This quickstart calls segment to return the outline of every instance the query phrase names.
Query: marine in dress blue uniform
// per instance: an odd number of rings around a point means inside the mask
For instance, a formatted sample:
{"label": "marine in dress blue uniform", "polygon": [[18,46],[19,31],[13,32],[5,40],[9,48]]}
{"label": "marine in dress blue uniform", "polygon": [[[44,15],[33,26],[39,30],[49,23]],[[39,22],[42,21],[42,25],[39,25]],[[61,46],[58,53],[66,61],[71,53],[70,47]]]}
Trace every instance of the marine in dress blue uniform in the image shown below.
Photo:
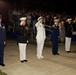
{"label": "marine in dress blue uniform", "polygon": [[72,22],[72,18],[67,18],[67,20],[65,26],[65,50],[67,53],[71,52],[70,45],[71,47],[71,41],[73,29]]}
{"label": "marine in dress blue uniform", "polygon": [[54,21],[54,24],[51,29],[52,30],[51,33],[52,47],[52,54],[55,55],[59,55],[58,50],[58,40],[59,32],[58,19]]}
{"label": "marine in dress blue uniform", "polygon": [[20,59],[21,63],[27,62],[26,57],[26,48],[28,41],[28,28],[26,22],[26,17],[21,17],[20,20],[21,22],[19,26],[18,24],[17,30],[16,30],[18,34],[18,39],[17,40],[19,47],[20,55]]}
{"label": "marine in dress blue uniform", "polygon": [[1,66],[5,66],[4,61],[4,46],[6,43],[6,31],[5,24],[2,23],[2,16],[0,14],[0,64]]}

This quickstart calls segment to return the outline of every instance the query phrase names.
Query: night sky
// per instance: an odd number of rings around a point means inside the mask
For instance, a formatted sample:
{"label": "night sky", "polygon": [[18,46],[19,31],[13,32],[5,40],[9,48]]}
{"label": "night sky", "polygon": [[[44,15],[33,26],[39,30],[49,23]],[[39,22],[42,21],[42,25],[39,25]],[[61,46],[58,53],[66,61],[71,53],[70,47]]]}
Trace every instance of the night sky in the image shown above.
{"label": "night sky", "polygon": [[[71,12],[72,13],[72,12],[76,12],[75,10],[76,4],[75,1],[72,0],[0,0],[0,3],[2,1],[10,4],[9,5],[12,5],[10,7],[15,6],[13,8],[15,7],[15,8],[21,9],[21,8],[29,8],[29,9],[43,9],[43,10],[57,11],[57,12],[59,11],[59,12]],[[0,8],[1,8],[1,5]],[[7,4],[8,5],[8,4]],[[3,7],[2,7],[3,8]],[[10,8],[11,9],[11,8]]]}
{"label": "night sky", "polygon": [[8,10],[15,9],[21,9],[26,8],[31,10],[31,9],[35,10],[33,9],[39,9],[49,11],[54,11],[60,13],[66,12],[72,14],[76,14],[76,8],[75,10],[76,6],[76,2],[72,0],[0,0],[0,15],[1,13],[4,17],[4,19],[7,19],[5,17],[8,17],[7,12],[8,14]]}
{"label": "night sky", "polygon": [[[18,5],[22,5],[24,7],[29,7],[31,9],[35,9],[39,8],[40,9],[44,9],[45,10],[46,9],[52,11],[52,10],[56,11],[65,12],[72,12],[70,13],[75,12],[75,9],[74,9],[76,6],[76,5],[75,1],[71,0],[17,0],[17,2],[18,3],[20,4]],[[16,0],[14,1],[15,3]]]}

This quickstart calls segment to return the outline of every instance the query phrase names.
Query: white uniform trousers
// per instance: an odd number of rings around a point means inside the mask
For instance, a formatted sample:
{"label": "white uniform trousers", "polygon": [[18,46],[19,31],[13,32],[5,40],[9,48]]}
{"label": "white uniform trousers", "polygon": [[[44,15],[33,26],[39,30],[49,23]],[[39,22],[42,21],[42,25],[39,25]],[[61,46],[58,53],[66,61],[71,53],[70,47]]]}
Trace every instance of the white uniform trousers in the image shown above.
{"label": "white uniform trousers", "polygon": [[72,38],[66,37],[65,38],[65,51],[70,51],[71,39]]}
{"label": "white uniform trousers", "polygon": [[37,39],[37,57],[39,58],[43,58],[42,53],[44,44],[44,40],[38,41]]}
{"label": "white uniform trousers", "polygon": [[20,58],[21,62],[22,60],[26,60],[26,48],[27,44],[21,43],[19,43],[19,48],[20,54]]}

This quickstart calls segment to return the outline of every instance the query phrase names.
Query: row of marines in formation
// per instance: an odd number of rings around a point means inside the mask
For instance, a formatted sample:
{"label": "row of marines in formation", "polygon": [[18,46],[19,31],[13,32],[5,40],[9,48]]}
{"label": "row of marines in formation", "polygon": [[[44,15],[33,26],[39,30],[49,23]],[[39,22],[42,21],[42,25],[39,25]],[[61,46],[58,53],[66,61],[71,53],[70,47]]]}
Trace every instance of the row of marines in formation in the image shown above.
{"label": "row of marines in formation", "polygon": [[[21,63],[27,62],[26,53],[26,47],[29,41],[28,35],[29,31],[29,29],[27,25],[27,18],[25,17],[21,17],[20,19],[20,23],[17,27],[16,30],[18,34],[17,42],[18,44],[20,55],[20,59]],[[43,24],[43,17],[41,16],[37,19],[37,23],[35,25],[37,32],[36,36],[37,48],[37,58],[40,59],[44,58],[42,54],[43,49],[45,40],[46,38],[45,24]],[[55,55],[59,55],[58,50],[58,44],[59,30],[59,22],[58,17],[55,21],[54,19],[54,24],[49,28],[52,28],[48,31],[51,31],[51,35],[52,49],[52,54]],[[5,66],[4,61],[4,48],[6,44],[6,30],[5,25],[6,24],[2,23],[2,15],[0,15],[0,64],[1,66]],[[66,30],[65,37],[65,50],[66,52],[70,52],[71,39],[72,33],[72,29],[73,31],[72,26],[72,18],[67,18],[65,25],[65,32]]]}

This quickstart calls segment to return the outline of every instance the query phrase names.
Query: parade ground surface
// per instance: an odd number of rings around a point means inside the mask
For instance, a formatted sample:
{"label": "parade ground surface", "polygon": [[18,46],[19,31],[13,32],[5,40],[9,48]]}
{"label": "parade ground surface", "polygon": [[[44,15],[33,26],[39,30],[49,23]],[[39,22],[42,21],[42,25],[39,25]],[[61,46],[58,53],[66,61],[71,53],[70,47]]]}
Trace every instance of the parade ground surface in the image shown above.
{"label": "parade ground surface", "polygon": [[[76,75],[76,53],[72,52],[70,53],[66,53],[64,48],[64,44],[59,44],[59,54],[61,55],[52,55],[52,51],[50,50],[53,50],[49,47],[44,47],[43,53],[44,59],[38,59],[36,56],[36,45],[30,44],[27,46],[27,58],[28,62],[24,63],[21,63],[19,59],[19,53],[18,46],[16,42],[17,41],[7,40],[7,45],[5,47],[5,53],[4,51],[5,57],[4,55],[5,64],[6,66],[4,67],[0,66],[0,70],[3,72],[7,73],[7,75]],[[76,51],[76,43],[72,43],[71,48],[72,51]]]}

